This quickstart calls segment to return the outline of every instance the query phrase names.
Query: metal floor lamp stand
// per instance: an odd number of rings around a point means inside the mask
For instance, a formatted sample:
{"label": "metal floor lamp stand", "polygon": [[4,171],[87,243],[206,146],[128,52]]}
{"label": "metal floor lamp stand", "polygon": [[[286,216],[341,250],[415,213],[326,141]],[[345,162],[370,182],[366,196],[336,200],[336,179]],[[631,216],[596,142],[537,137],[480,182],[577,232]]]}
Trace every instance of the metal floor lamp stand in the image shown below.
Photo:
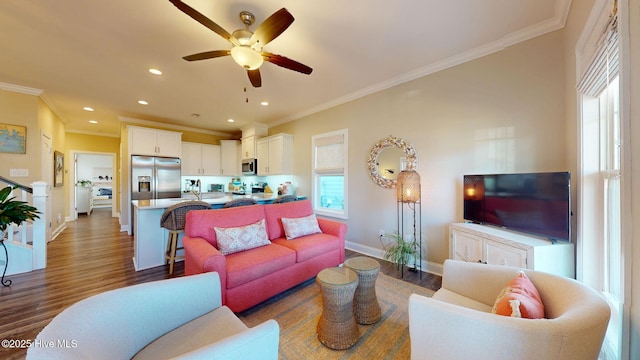
{"label": "metal floor lamp stand", "polygon": [[[412,215],[412,228],[413,234],[412,242],[416,242],[418,245],[418,253],[417,259],[414,255],[414,271],[418,271],[420,275],[420,279],[422,279],[422,261],[423,253],[422,249],[421,218],[421,209],[420,186],[418,183],[418,199],[415,201],[405,199],[404,195],[399,195],[397,203],[398,229],[398,234],[404,238],[405,216],[405,203],[409,213],[408,215]],[[404,183],[401,182],[396,185],[400,187],[400,191],[398,194],[405,194]],[[403,277],[403,266],[401,272],[401,277]]]}

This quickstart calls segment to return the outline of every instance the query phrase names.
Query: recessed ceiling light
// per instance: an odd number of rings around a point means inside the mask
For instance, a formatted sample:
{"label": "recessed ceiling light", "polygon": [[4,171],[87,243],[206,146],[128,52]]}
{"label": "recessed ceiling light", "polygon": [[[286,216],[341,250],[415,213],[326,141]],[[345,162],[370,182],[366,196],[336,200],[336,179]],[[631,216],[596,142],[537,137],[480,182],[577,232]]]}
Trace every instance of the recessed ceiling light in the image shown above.
{"label": "recessed ceiling light", "polygon": [[147,70],[149,71],[149,72],[155,75],[162,75],[162,71],[158,70],[158,69],[151,68]]}
{"label": "recessed ceiling light", "polygon": [[89,123],[96,124],[99,122],[95,120],[89,120]]}
{"label": "recessed ceiling light", "polygon": [[139,100],[138,103],[142,105],[148,105],[149,103],[147,101],[143,100]]}
{"label": "recessed ceiling light", "polygon": [[269,102],[267,101],[263,101],[259,104],[263,106],[268,106],[269,104]]}
{"label": "recessed ceiling light", "polygon": [[84,107],[83,109],[86,111],[94,111],[94,109],[90,107]]}
{"label": "recessed ceiling light", "polygon": [[234,121],[234,119],[230,118],[227,120],[229,123],[233,123]]}
{"label": "recessed ceiling light", "polygon": [[190,116],[193,118],[199,118],[200,116],[200,114],[196,113],[192,113]]}

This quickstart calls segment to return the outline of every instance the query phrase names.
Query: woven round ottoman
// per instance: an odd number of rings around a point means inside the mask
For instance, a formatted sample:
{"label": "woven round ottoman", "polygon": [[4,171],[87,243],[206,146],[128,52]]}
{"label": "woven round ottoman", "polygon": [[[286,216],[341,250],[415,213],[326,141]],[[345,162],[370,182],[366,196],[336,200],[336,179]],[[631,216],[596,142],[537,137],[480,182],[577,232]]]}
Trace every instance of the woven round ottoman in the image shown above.
{"label": "woven round ottoman", "polygon": [[373,324],[380,320],[381,316],[381,309],[376,296],[375,287],[376,280],[380,269],[379,263],[374,259],[366,257],[356,257],[345,260],[344,266],[355,271],[359,279],[359,283],[354,296],[353,309],[357,323],[365,325]]}
{"label": "woven round ottoman", "polygon": [[346,349],[354,345],[359,340],[359,330],[353,314],[353,297],[358,284],[358,277],[355,272],[347,268],[334,267],[322,270],[316,277],[316,282],[319,286],[321,291],[323,306],[322,313],[317,325],[317,335],[320,342],[331,349],[340,350]]}

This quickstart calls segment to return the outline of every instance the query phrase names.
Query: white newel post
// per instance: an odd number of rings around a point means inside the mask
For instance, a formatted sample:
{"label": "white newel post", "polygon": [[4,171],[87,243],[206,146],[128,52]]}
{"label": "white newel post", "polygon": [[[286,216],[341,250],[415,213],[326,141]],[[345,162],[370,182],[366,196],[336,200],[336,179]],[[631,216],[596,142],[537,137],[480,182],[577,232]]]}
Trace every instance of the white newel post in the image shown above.
{"label": "white newel post", "polygon": [[47,182],[38,181],[31,184],[33,191],[32,198],[34,207],[40,211],[39,218],[34,220],[33,225],[33,256],[32,260],[33,270],[46,268],[47,258],[46,223],[47,213],[46,215],[47,187]]}

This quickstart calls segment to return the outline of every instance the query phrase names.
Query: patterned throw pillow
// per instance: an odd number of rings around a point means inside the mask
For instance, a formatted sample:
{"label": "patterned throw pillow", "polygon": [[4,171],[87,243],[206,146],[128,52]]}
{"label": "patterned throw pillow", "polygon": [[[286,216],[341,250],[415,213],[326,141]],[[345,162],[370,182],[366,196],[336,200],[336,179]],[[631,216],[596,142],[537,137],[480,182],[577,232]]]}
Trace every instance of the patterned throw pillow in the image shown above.
{"label": "patterned throw pillow", "polygon": [[283,225],[284,230],[287,240],[291,240],[303,236],[317,233],[321,233],[315,213],[305,217],[295,218],[281,218]]}
{"label": "patterned throw pillow", "polygon": [[537,289],[524,272],[520,272],[516,277],[511,280],[498,296],[492,310],[493,313],[506,316],[537,319],[545,317],[544,307],[541,298]]}
{"label": "patterned throw pillow", "polygon": [[267,245],[271,243],[268,238],[265,225],[265,220],[263,219],[255,223],[248,225],[239,227],[223,228],[214,227],[217,239],[219,249],[223,255],[226,255]]}

